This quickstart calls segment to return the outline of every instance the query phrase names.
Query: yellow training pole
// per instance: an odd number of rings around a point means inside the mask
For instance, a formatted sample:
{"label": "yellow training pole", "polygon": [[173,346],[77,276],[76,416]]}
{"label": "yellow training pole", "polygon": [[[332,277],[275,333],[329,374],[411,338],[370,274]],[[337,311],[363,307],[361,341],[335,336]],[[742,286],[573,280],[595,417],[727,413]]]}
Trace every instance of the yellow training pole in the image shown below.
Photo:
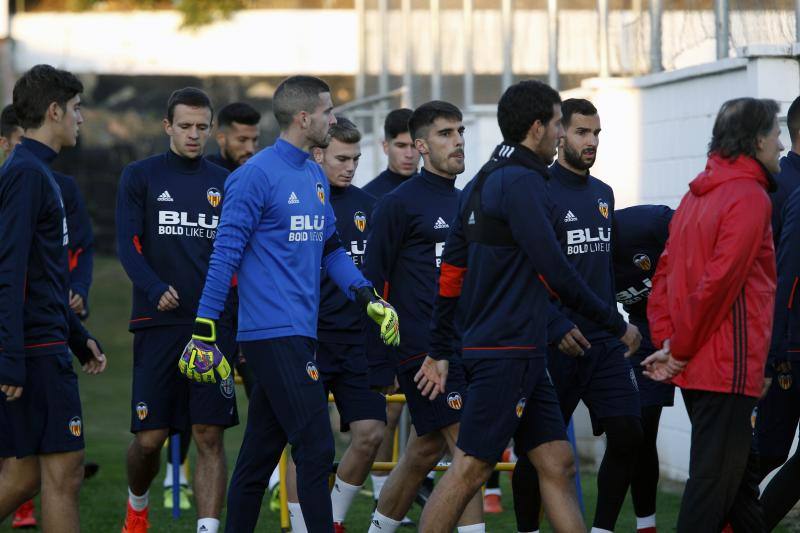
{"label": "yellow training pole", "polygon": [[280,521],[282,531],[289,531],[290,527],[290,524],[288,508],[288,495],[286,482],[287,464],[287,448],[284,448],[279,463],[279,490],[280,512]]}

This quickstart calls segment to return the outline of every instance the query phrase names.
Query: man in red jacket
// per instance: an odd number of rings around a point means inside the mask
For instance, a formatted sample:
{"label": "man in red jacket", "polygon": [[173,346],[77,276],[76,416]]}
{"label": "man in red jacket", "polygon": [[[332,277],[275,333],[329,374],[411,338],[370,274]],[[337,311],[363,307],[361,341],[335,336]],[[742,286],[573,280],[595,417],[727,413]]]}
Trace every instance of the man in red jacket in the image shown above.
{"label": "man in red jacket", "polygon": [[752,436],[750,417],[765,384],[764,369],[770,338],[776,278],[771,222],[771,205],[767,191],[775,186],[771,174],[779,171],[779,155],[782,150],[777,119],[778,104],[772,100],[741,98],[723,103],[715,122],[705,170],[693,180],[671,222],[669,239],[659,262],[648,307],[648,317],[654,345],[662,348],[644,361],[646,375],[659,381],[670,381],[681,388],[692,427],[689,475],[678,520],[677,532],[719,532],[728,521],[735,531],[754,533],[765,531],[755,488],[744,479]]}

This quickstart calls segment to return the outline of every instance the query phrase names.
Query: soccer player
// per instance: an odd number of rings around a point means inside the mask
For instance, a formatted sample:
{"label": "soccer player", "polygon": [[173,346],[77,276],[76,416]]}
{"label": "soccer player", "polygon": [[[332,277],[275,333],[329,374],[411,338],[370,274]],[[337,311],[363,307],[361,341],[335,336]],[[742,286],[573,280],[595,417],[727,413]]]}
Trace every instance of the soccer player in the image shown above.
{"label": "soccer player", "polygon": [[412,114],[412,109],[400,108],[392,111],[387,115],[384,124],[384,133],[383,148],[388,160],[387,168],[363,187],[364,191],[379,199],[407,180],[417,172],[420,155],[416,149],[408,128],[408,122]]}
{"label": "soccer player", "polygon": [[[770,352],[766,368],[773,381],[765,398],[761,400],[756,421],[756,435],[757,447],[766,464],[762,466],[761,473],[765,475],[783,462],[788,455],[800,415],[798,396],[799,362],[796,354],[800,351],[799,335],[796,326],[798,305],[794,303],[797,279],[800,275],[800,257],[798,245],[800,241],[800,189],[796,189],[785,203],[782,219],[781,239],[777,251],[777,284],[775,314]],[[800,451],[796,453],[783,465],[764,490],[761,497],[766,531],[773,530],[800,498],[796,482],[800,464]]]}
{"label": "soccer player", "polygon": [[[394,531],[412,504],[419,486],[447,449],[453,454],[466,386],[460,366],[455,364],[446,394],[433,401],[423,397],[412,380],[428,350],[428,333],[444,241],[456,212],[459,192],[455,187],[456,176],[464,171],[464,129],[461,111],[449,102],[433,101],[419,106],[409,119],[409,130],[423,161],[422,171],[383,197],[376,207],[367,250],[366,271],[374,285],[384,287],[385,296],[391,296],[403,320],[404,332],[395,360],[398,383],[406,398],[413,426],[406,450],[384,485],[374,514],[370,533]],[[484,531],[480,496],[476,493],[459,523],[459,533]]]}
{"label": "soccer player", "polygon": [[[351,441],[339,464],[331,494],[334,533],[345,532],[344,521],[350,505],[367,477],[385,429],[386,401],[381,394],[370,389],[364,335],[363,311],[356,303],[349,300],[328,276],[323,276],[320,294],[320,307],[317,332],[318,342],[315,361],[326,392],[332,392],[340,415],[342,431],[351,431]],[[333,207],[338,234],[355,265],[362,269],[367,242],[367,233],[375,199],[351,183],[361,155],[360,143],[361,135],[354,123],[343,117],[337,117],[337,122],[329,129],[330,141],[326,147],[314,147],[312,152],[315,160],[326,174],[330,187],[330,202]],[[294,485],[289,483],[289,504],[293,533],[305,532],[305,525]]]}
{"label": "soccer player", "polygon": [[[561,123],[561,100],[557,92],[539,81],[522,81],[507,88],[498,105],[498,122],[504,139],[476,177],[465,188],[444,249],[439,287],[430,330],[430,351],[415,378],[422,393],[436,399],[448,389],[450,362],[457,362],[457,350],[460,343],[469,384],[461,418],[461,428],[452,465],[438,483],[422,514],[420,529],[428,533],[449,532],[474,492],[484,483],[513,435],[517,456],[526,454],[537,470],[545,509],[554,530],[566,532],[585,531],[573,485],[574,463],[556,393],[548,375],[546,356],[549,294],[558,295],[563,302],[621,338],[635,351],[640,337],[635,326],[625,324],[614,303],[602,300],[588,287],[562,251],[552,224],[556,213],[546,187],[547,168],[564,133]],[[460,335],[459,344],[455,321],[457,308]]]}
{"label": "soccer player", "polygon": [[[781,171],[775,175],[777,190],[770,195],[773,203],[772,225],[777,257],[777,285],[775,315],[770,353],[765,372],[772,382],[765,397],[760,400],[757,413],[754,440],[759,460],[759,480],[786,461],[800,418],[800,380],[800,365],[794,340],[793,329],[788,326],[797,308],[791,290],[797,272],[796,261],[798,257],[796,243],[800,235],[800,226],[798,216],[800,203],[794,192],[800,184],[800,98],[791,104],[787,114],[787,125],[792,145],[790,151],[780,161]],[[765,488],[761,498],[767,530],[773,529],[800,496],[793,485],[800,463],[800,456],[794,454]]]}
{"label": "soccer player", "polygon": [[[388,160],[387,169],[381,173],[366,185],[363,190],[379,200],[386,194],[407,180],[417,172],[420,155],[413,143],[408,128],[408,121],[412,114],[412,109],[401,108],[390,111],[384,122],[384,133],[383,148]],[[392,348],[369,344],[368,355],[370,366],[370,382],[373,387],[386,393],[390,393],[396,390],[395,368],[391,357],[384,354]],[[403,408],[403,403],[387,403],[387,424],[383,440],[376,457],[376,461],[389,462],[393,459],[394,439],[395,433]],[[376,505],[389,471],[371,473],[374,500]],[[405,516],[402,521],[402,526],[413,526],[413,522]],[[432,489],[432,479],[426,479],[421,489],[428,483]]]}
{"label": "soccer player", "polygon": [[643,438],[631,479],[631,494],[639,533],[655,533],[657,488],[659,476],[659,463],[657,447],[657,436],[662,407],[674,405],[674,386],[654,381],[644,376],[641,362],[655,351],[651,341],[646,312],[653,276],[667,240],[669,223],[674,211],[665,205],[641,205],[614,211],[615,230],[612,249],[617,300],[629,315],[629,320],[638,327],[642,335],[642,340],[639,350],[629,359],[635,375],[640,397]]}
{"label": "soccer player", "polygon": [[[83,197],[78,188],[74,178],[52,170],[52,172],[61,191],[67,216],[68,231],[70,238],[68,252],[70,300],[70,307],[84,321],[88,316],[88,295],[92,280],[94,249],[94,239],[91,221]],[[8,104],[0,114],[0,149],[6,158],[21,140],[24,133],[12,104]]]}
{"label": "soccer player", "polygon": [[[93,235],[91,221],[82,196],[73,178],[53,170],[52,173],[61,193],[67,218],[67,231],[70,239],[67,248],[70,276],[69,283],[70,289],[69,300],[71,309],[83,320],[88,316],[88,292],[91,284],[93,265]],[[0,149],[4,161],[21,141],[24,133],[12,104],[8,104],[0,114]],[[12,521],[12,528],[37,526],[34,504],[32,499],[22,505],[14,514]],[[85,463],[84,468],[84,479],[92,477],[99,467],[96,463]]]}
{"label": "soccer player", "polygon": [[217,130],[215,136],[219,149],[218,153],[207,156],[206,159],[232,172],[242,165],[256,153],[259,143],[259,124],[262,116],[256,109],[244,102],[233,102],[221,108],[217,116]]}
{"label": "soccer player", "polygon": [[[309,159],[310,148],[327,142],[329,127],[335,123],[329,85],[312,76],[293,76],[281,82],[273,97],[273,110],[281,131],[280,138],[233,173],[225,187],[227,198],[198,311],[194,335],[182,357],[187,374],[205,373],[205,379],[215,379],[225,357],[205,342],[214,342],[216,322],[223,310],[233,272],[237,272],[240,290],[238,340],[257,380],[250,397],[247,427],[229,489],[226,531],[249,532],[255,529],[267,481],[288,441],[297,467],[298,494],[307,529],[311,533],[332,533],[331,498],[327,480],[333,461],[334,447],[325,394],[315,356],[321,272],[325,272],[348,298],[356,300],[372,319],[381,324],[381,337],[389,344],[399,341],[399,329],[396,311],[378,296],[343,249],[336,229],[328,181],[320,166]],[[199,350],[213,355],[214,369],[202,357],[200,370],[193,370],[191,355]]]}
{"label": "soccer player", "polygon": [[[598,472],[598,495],[592,533],[612,532],[633,474],[634,463],[630,459],[638,454],[642,439],[639,393],[632,368],[626,357],[627,348],[613,332],[607,330],[603,324],[584,317],[563,304],[551,306],[548,328],[548,369],[557,392],[565,423],[570,419],[580,399],[588,406],[595,435],[607,434],[606,450]],[[596,159],[601,125],[597,110],[590,101],[582,99],[567,99],[562,104],[562,121],[566,134],[560,141],[557,161],[550,168],[550,194],[556,219],[555,232],[564,254],[590,288],[610,306],[616,305],[612,252],[614,200],[612,188],[589,173]],[[514,484],[515,490],[534,494],[530,502],[519,501],[521,514],[529,514],[529,519],[518,525],[523,532],[538,529],[538,524],[526,525],[539,514],[536,484],[527,489],[519,482],[532,476],[523,473]],[[519,473],[533,468],[525,456],[521,456],[514,471]]]}
{"label": "soccer player", "polygon": [[25,73],[14,85],[13,102],[24,137],[0,170],[0,269],[3,273],[0,285],[0,348],[0,419],[2,423],[0,457],[5,458],[0,473],[0,520],[4,519],[20,505],[42,490],[42,529],[48,532],[79,532],[78,494],[83,476],[84,439],[78,383],[67,346],[79,358],[86,373],[95,374],[102,372],[106,365],[105,355],[69,307],[68,226],[62,196],[49,165],[63,147],[75,146],[82,119],[80,105],[81,82],[72,74],[46,65],[37,65]]}
{"label": "soccer player", "polygon": [[776,277],[768,192],[774,184],[771,174],[780,170],[779,159],[783,147],[779,139],[778,103],[768,99],[740,98],[724,102],[715,120],[706,168],[691,183],[670,224],[670,236],[658,265],[648,303],[648,317],[653,345],[661,349],[645,359],[646,375],[660,381],[670,380],[680,388],[692,426],[689,474],[676,527],[679,533],[720,531],[727,522],[737,531],[759,532],[765,530],[755,485],[750,478],[749,454],[752,440],[751,414],[768,381],[763,376],[770,341]]}
{"label": "soccer player", "polygon": [[232,377],[214,386],[188,382],[179,374],[176,357],[190,335],[222,208],[223,192],[227,171],[206,161],[201,155],[211,129],[213,110],[209,97],[199,89],[188,87],[174,92],[168,100],[164,128],[170,140],[168,152],[129,164],[122,172],[117,203],[117,235],[120,260],[133,284],[133,305],[129,329],[134,335],[134,361],[131,406],[131,429],[134,437],[127,454],[129,494],[125,524],[122,531],[126,533],[144,533],[148,526],[149,488],[158,472],[162,445],[169,435],[190,428],[197,447],[197,464],[194,477],[199,532],[217,532],[227,476],[222,431],[238,423]]}

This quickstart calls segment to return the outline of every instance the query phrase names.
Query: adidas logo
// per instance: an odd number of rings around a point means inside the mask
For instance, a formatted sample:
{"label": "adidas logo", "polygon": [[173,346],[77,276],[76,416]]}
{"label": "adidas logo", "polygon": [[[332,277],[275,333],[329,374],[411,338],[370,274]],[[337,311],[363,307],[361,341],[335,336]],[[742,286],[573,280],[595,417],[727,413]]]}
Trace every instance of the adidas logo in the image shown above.
{"label": "adidas logo", "polygon": [[564,219],[564,222],[577,222],[578,219],[569,209]]}
{"label": "adidas logo", "polygon": [[444,229],[449,228],[449,226],[445,220],[441,217],[440,216],[434,225],[434,229]]}
{"label": "adidas logo", "polygon": [[157,201],[162,202],[173,202],[173,199],[170,194],[166,189],[163,193],[157,197]]}
{"label": "adidas logo", "polygon": [[476,223],[475,220],[475,215],[473,210],[470,215],[468,221],[468,225],[473,225]]}
{"label": "adidas logo", "polygon": [[199,528],[198,533],[206,533],[208,532],[208,528],[204,525],[203,525]]}
{"label": "adidas logo", "polygon": [[294,191],[292,191],[289,197],[288,202],[289,205],[298,204],[300,203],[298,198]]}
{"label": "adidas logo", "polygon": [[373,519],[372,521],[372,525],[376,527],[378,529],[382,529],[382,528],[379,521],[377,519]]}

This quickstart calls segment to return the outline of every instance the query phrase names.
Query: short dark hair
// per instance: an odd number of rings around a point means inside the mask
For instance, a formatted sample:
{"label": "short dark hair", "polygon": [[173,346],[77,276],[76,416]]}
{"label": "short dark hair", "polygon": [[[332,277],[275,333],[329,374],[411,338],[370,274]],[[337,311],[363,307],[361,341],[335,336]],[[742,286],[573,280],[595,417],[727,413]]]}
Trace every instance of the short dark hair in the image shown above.
{"label": "short dark hair", "polygon": [[498,103],[498,123],[504,140],[514,143],[518,143],[524,140],[532,125],[538,120],[546,125],[554,116],[553,106],[562,103],[558,92],[545,83],[534,80],[524,80],[512,85],[506,89]]}
{"label": "short dark hair", "polygon": [[57,69],[49,65],[41,64],[33,67],[22,75],[20,79],[15,83],[13,91],[13,105],[20,125],[23,129],[38,128],[43,124],[48,108],[54,101],[64,110],[68,101],[83,92],[83,85],[77,77],[68,71]]}
{"label": "short dark hair", "polygon": [[414,110],[408,121],[408,127],[412,140],[423,137],[427,134],[427,130],[437,118],[444,118],[454,120],[463,120],[463,116],[458,107],[448,102],[436,100],[422,104]]}
{"label": "short dark hair", "polygon": [[413,113],[412,109],[404,108],[400,108],[391,111],[386,117],[384,123],[384,137],[387,141],[391,140],[404,133],[409,133],[409,121]]}
{"label": "short dark hair", "polygon": [[787,126],[792,144],[794,144],[800,131],[800,96],[798,96],[792,103],[789,108],[787,114]]}
{"label": "short dark hair", "polygon": [[208,108],[212,117],[214,113],[213,106],[210,98],[207,93],[198,88],[192,87],[185,87],[174,91],[169,98],[167,104],[166,117],[169,123],[173,123],[175,106],[183,104],[190,107],[203,108]]}
{"label": "short dark hair", "polygon": [[583,99],[569,98],[571,99],[564,100],[561,105],[562,117],[562,123],[565,128],[569,126],[573,114],[578,114],[586,116],[594,116],[598,114],[598,111],[594,105],[587,99]]}
{"label": "short dark hair", "polygon": [[330,138],[335,139],[346,144],[354,144],[359,142],[362,136],[355,123],[343,116],[336,116],[337,123],[333,125],[329,128],[329,134]]}
{"label": "short dark hair", "polygon": [[248,104],[243,102],[234,102],[227,105],[220,109],[217,120],[219,127],[227,127],[231,125],[235,122],[243,125],[256,126],[260,123],[261,115],[255,108]]}
{"label": "short dark hair", "polygon": [[775,100],[746,97],[729,100],[721,106],[715,121],[712,132],[712,138],[709,144],[708,154],[716,153],[727,159],[734,159],[741,155],[755,157],[758,137],[767,135],[775,125],[777,114],[780,108]]}
{"label": "short dark hair", "polygon": [[16,129],[21,127],[15,110],[12,103],[6,106],[5,106],[0,114],[0,136],[8,138],[13,134]]}
{"label": "short dark hair", "polygon": [[316,77],[304,75],[297,75],[285,79],[277,88],[273,97],[273,112],[280,128],[284,129],[290,125],[295,114],[301,111],[313,112],[319,103],[319,94],[332,91],[327,83]]}

